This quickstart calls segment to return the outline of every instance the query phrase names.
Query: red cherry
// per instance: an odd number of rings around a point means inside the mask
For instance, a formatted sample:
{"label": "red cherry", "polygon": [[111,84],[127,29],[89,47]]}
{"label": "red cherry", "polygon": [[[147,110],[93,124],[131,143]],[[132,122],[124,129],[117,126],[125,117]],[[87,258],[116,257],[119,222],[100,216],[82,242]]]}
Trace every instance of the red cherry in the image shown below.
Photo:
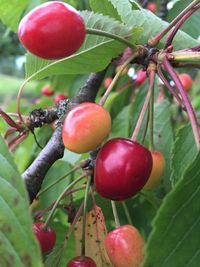
{"label": "red cherry", "polygon": [[35,8],[27,14],[25,16],[21,21],[19,25],[18,31],[18,35],[21,42],[24,47],[30,52],[39,57],[47,59],[58,59],[66,57],[72,54],[78,50],[82,44],[84,40],[85,36],[85,26],[82,18],[76,9],[69,5],[65,3],[57,1],[53,1],[51,2],[42,4]]}
{"label": "red cherry", "polygon": [[56,95],[54,99],[55,103],[58,103],[63,100],[66,100],[68,98],[63,94],[59,94],[57,95]]}
{"label": "red cherry", "polygon": [[111,125],[111,120],[109,112],[99,105],[94,103],[86,102],[74,107],[67,115],[64,122],[62,133],[63,142],[66,148],[74,152],[79,153],[84,153],[94,149],[100,145],[108,135],[110,131]]}
{"label": "red cherry", "polygon": [[134,83],[135,81],[135,86],[138,87],[142,85],[146,79],[147,78],[146,73],[146,71],[140,70],[136,73],[136,77]]}
{"label": "red cherry", "polygon": [[192,87],[193,81],[190,75],[186,73],[182,73],[179,75],[179,79],[180,79],[183,86],[185,90],[185,91],[189,92],[190,91]]}
{"label": "red cherry", "polygon": [[104,86],[106,90],[110,85],[113,79],[112,77],[107,77],[104,81]]}
{"label": "red cherry", "polygon": [[157,10],[157,4],[153,2],[150,2],[148,3],[146,8],[152,12],[155,13]]}
{"label": "red cherry", "polygon": [[144,241],[142,237],[137,229],[131,225],[125,225],[120,227],[119,227],[107,234],[105,240],[105,245],[106,251],[111,261],[114,265],[116,267],[140,267],[144,257]]}
{"label": "red cherry", "polygon": [[96,262],[95,264],[94,260],[89,257],[84,256],[86,257],[77,256],[79,257],[76,257],[70,260],[70,261],[67,265],[66,267],[97,267]]}
{"label": "red cherry", "polygon": [[41,93],[45,96],[52,96],[54,94],[53,90],[52,90],[47,86],[46,86],[41,89]]}
{"label": "red cherry", "polygon": [[43,229],[44,225],[44,222],[40,222],[35,222],[33,225],[33,231],[38,240],[39,243],[41,248],[42,253],[46,253],[52,250],[55,244],[56,240],[56,234],[54,230],[52,228],[48,227],[47,230],[45,230]]}
{"label": "red cherry", "polygon": [[97,156],[95,170],[95,178],[96,191],[102,196],[109,199],[116,200],[124,200],[135,195],[145,184],[149,177],[152,169],[152,157],[150,151],[146,148],[140,144],[125,138],[116,138],[110,140],[104,145],[100,151]]}

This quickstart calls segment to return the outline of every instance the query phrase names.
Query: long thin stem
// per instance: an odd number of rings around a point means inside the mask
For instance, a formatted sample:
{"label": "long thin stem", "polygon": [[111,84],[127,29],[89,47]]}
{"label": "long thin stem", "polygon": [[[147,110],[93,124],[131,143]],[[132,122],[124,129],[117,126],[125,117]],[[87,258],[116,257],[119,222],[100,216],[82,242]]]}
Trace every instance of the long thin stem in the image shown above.
{"label": "long thin stem", "polygon": [[110,85],[99,102],[100,105],[104,105],[104,104],[108,97],[111,91],[120,77],[121,75],[121,74],[125,68],[129,65],[132,60],[138,56],[138,53],[135,53],[134,55],[127,59],[124,63],[120,68],[118,72],[117,72]]}
{"label": "long thin stem", "polygon": [[118,215],[116,206],[115,201],[111,200],[111,204],[114,217],[115,222],[115,226],[116,228],[120,227],[120,223]]}
{"label": "long thin stem", "polygon": [[52,209],[47,218],[44,226],[44,229],[46,229],[50,221],[53,216],[56,209],[59,204],[60,200],[62,199],[66,192],[67,191],[71,188],[77,183],[81,180],[87,175],[85,173],[83,174],[78,178],[68,185],[65,190],[61,193],[56,201],[53,206]]}
{"label": "long thin stem", "polygon": [[174,97],[175,97],[177,101],[184,110],[185,110],[185,107],[183,101],[175,90],[175,88],[173,88],[167,80],[162,72],[160,63],[157,67],[157,71],[158,75],[165,85],[169,90]]}
{"label": "long thin stem", "polygon": [[127,220],[130,225],[134,225],[133,224],[129,211],[125,201],[123,201],[121,202],[126,216]]}
{"label": "long thin stem", "polygon": [[188,11],[177,23],[172,31],[169,35],[164,46],[164,50],[165,49],[170,45],[171,45],[172,42],[177,32],[186,20],[195,12],[200,8],[200,4],[197,4],[197,5]]}
{"label": "long thin stem", "polygon": [[138,137],[139,131],[140,129],[146,112],[151,95],[154,87],[155,74],[155,70],[151,70],[149,74],[149,86],[147,94],[141,111],[135,128],[132,135],[131,140],[136,141],[137,139],[137,135]]}
{"label": "long thin stem", "polygon": [[148,41],[149,45],[150,45],[154,46],[158,44],[159,42],[168,32],[184,15],[196,5],[200,2],[200,0],[195,0],[190,4],[175,18],[170,22],[166,28],[165,28],[159,33],[155,36],[149,39],[151,40]]}
{"label": "long thin stem", "polygon": [[60,177],[52,183],[38,193],[37,198],[41,196],[41,195],[52,187],[56,184],[58,183],[71,174],[77,170],[80,169],[80,166],[76,166],[73,168],[68,172],[64,175]]}
{"label": "long thin stem", "polygon": [[170,61],[177,63],[182,63],[180,62],[186,63],[199,64],[200,60],[200,52],[198,51],[175,51],[177,52],[173,52],[169,54],[169,57]]}
{"label": "long thin stem", "polygon": [[85,247],[86,239],[85,241],[86,233],[86,222],[87,210],[88,196],[91,183],[92,177],[93,176],[89,176],[88,179],[86,188],[85,193],[84,201],[83,214],[82,231],[82,235],[81,252],[81,257],[84,257],[85,255]]}
{"label": "long thin stem", "polygon": [[150,139],[149,146],[150,150],[154,150],[154,88],[153,88],[149,104],[149,121],[150,119],[149,123],[150,137]]}
{"label": "long thin stem", "polygon": [[138,49],[137,46],[133,44],[124,38],[115,34],[108,32],[107,32],[100,30],[89,28],[87,28],[86,31],[87,34],[90,34],[102,36],[110,38],[120,42],[131,48],[135,51],[139,50]]}
{"label": "long thin stem", "polygon": [[20,103],[21,99],[21,96],[25,86],[27,84],[28,80],[24,80],[24,81],[21,86],[18,92],[17,97],[17,113],[19,117],[20,121],[20,122],[24,122],[23,116],[21,114],[20,108],[21,109],[20,105],[21,101]]}
{"label": "long thin stem", "polygon": [[163,62],[163,63],[163,64],[165,68],[168,72],[172,78],[182,98],[190,120],[193,131],[194,136],[196,144],[198,151],[200,150],[200,134],[199,130],[198,121],[195,113],[192,107],[191,103],[187,94],[185,91],[183,86],[176,72],[175,72],[166,56]]}

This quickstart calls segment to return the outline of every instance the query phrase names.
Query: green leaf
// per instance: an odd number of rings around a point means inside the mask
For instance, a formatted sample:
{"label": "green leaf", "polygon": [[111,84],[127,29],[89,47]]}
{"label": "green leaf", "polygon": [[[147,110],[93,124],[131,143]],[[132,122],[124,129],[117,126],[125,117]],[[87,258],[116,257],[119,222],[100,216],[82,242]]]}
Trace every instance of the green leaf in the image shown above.
{"label": "green leaf", "polygon": [[[125,46],[122,44],[109,38],[88,34],[80,50],[76,53],[66,58],[60,60],[54,61],[44,60],[34,56],[29,53],[27,57],[26,70],[26,77],[33,79],[39,79],[43,78],[47,76],[58,74],[79,74],[92,72],[99,71],[105,68],[110,62],[112,58],[117,56],[124,50]],[[99,29],[103,31],[109,32],[121,36],[126,36],[131,34],[130,28],[111,18],[102,15],[87,11],[83,11],[82,14],[84,20],[87,28]],[[138,36],[136,28],[135,32],[135,36]]]}
{"label": "green leaf", "polygon": [[11,30],[16,31],[18,26],[19,21],[22,14],[22,13],[28,4],[29,1],[27,0],[8,0],[10,1],[4,0],[0,0],[0,18],[3,22],[3,23],[7,25]]}
{"label": "green leaf", "polygon": [[199,231],[200,225],[200,204],[199,200],[200,196],[200,168],[199,170],[200,162],[200,154],[199,154],[176,185],[172,191],[168,194],[160,208],[153,224],[153,230],[147,244],[146,253],[146,258],[143,267],[157,266],[162,267],[194,267],[199,265],[200,257],[199,249],[200,245]]}
{"label": "green leaf", "polygon": [[182,176],[184,172],[191,162],[196,156],[198,152],[196,146],[194,139],[193,133],[191,127],[191,125],[186,125],[188,126],[183,127],[178,131],[174,145],[172,153],[172,162],[171,166],[172,170],[171,178],[172,184],[175,184]]}
{"label": "green leaf", "polygon": [[[150,11],[144,9],[138,10],[133,10],[132,6],[129,0],[106,0],[110,2],[111,2],[113,6],[117,11],[123,22],[129,26],[133,28],[137,27],[141,27],[145,30],[144,31],[142,35],[141,40],[142,43],[146,43],[148,41],[149,37],[153,36],[158,33],[164,28],[166,27],[168,23],[163,21]],[[180,31],[176,36],[173,42],[175,50],[176,49],[182,49],[182,48],[194,46],[198,44],[197,40],[196,40],[192,38],[184,32]],[[160,42],[161,47],[164,44],[165,38]]]}
{"label": "green leaf", "polygon": [[32,231],[32,220],[29,211],[28,199],[23,181],[15,166],[7,148],[4,143],[0,135],[0,171],[1,169],[0,178],[0,205],[1,209],[0,216],[0,231],[0,266],[31,267],[37,267],[42,266],[41,258],[39,248]]}

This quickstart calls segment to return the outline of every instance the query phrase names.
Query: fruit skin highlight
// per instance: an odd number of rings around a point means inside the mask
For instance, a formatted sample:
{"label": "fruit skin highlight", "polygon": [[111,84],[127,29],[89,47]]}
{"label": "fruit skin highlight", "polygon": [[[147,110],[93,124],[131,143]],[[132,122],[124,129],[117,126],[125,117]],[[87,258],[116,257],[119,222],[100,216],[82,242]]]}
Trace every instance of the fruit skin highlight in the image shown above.
{"label": "fruit skin highlight", "polygon": [[46,230],[43,229],[44,225],[44,222],[38,221],[40,222],[35,222],[33,225],[33,231],[40,245],[41,249],[41,250],[43,254],[51,251],[53,248],[56,242],[56,232],[50,227],[46,228],[48,229]]}
{"label": "fruit skin highlight", "polygon": [[76,257],[71,260],[70,261],[67,265],[66,267],[97,267],[96,262],[95,264],[94,260],[89,257],[86,257],[86,256],[82,258],[83,257],[79,256],[77,257]]}
{"label": "fruit skin highlight", "polygon": [[131,140],[123,138],[115,138],[108,141],[101,149],[97,156],[96,162],[94,179],[96,190],[102,197],[107,198],[113,200],[124,200],[133,196],[139,192],[145,184],[149,178],[152,168],[152,157],[150,151],[146,148],[140,144]]}
{"label": "fruit skin highlight", "polygon": [[111,127],[111,120],[109,112],[100,105],[94,103],[86,102],[76,106],[70,110],[65,119],[62,132],[62,137],[64,145],[67,149],[73,152],[80,153],[84,153],[94,149],[100,145],[106,138],[109,135]]}
{"label": "fruit skin highlight", "polygon": [[162,176],[163,175],[166,163],[165,164],[165,159],[162,153],[158,151],[153,151],[151,152],[153,161],[153,167],[151,173],[151,174],[144,187],[146,189],[153,189],[159,183],[160,179]]}
{"label": "fruit skin highlight", "polygon": [[71,55],[79,49],[83,42],[85,38],[85,27],[84,22],[78,11],[71,6],[63,2],[55,1],[42,4],[32,10],[27,14],[22,19],[19,24],[18,31],[18,35],[21,43],[28,51],[37,56],[46,59],[60,59]]}
{"label": "fruit skin highlight", "polygon": [[106,251],[109,257],[111,262],[113,263],[115,267],[140,267],[142,262],[144,258],[144,242],[143,237],[142,237],[137,229],[131,225],[125,225],[119,227],[112,231],[107,234],[105,240],[105,245]]}

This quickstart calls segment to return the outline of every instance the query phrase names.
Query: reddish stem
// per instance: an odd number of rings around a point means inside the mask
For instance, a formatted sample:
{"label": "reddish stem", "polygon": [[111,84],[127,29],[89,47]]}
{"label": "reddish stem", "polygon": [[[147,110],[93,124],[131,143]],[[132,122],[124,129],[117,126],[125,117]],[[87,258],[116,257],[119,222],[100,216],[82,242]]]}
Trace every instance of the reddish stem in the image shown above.
{"label": "reddish stem", "polygon": [[191,124],[195,140],[196,144],[198,150],[200,150],[200,135],[198,123],[196,115],[193,109],[189,98],[177,74],[170,63],[167,57],[166,55],[163,61],[163,64],[166,70],[170,75],[174,82],[181,96],[188,114]]}
{"label": "reddish stem", "polygon": [[170,46],[177,32],[186,20],[195,12],[200,8],[200,4],[197,4],[197,5],[188,11],[177,23],[172,31],[169,35],[164,46],[164,50],[165,49],[169,46]]}
{"label": "reddish stem", "polygon": [[150,70],[149,77],[149,86],[147,94],[141,111],[135,128],[131,138],[131,140],[136,141],[137,139],[138,134],[142,124],[142,122],[144,118],[145,113],[148,107],[148,105],[151,95],[153,91],[155,78],[155,70]]}
{"label": "reddish stem", "polygon": [[175,90],[176,89],[172,87],[165,77],[162,71],[160,63],[157,67],[157,71],[158,75],[165,85],[167,87],[171,93],[176,99],[180,105],[183,109],[184,110],[186,110],[184,104],[182,100]]}

